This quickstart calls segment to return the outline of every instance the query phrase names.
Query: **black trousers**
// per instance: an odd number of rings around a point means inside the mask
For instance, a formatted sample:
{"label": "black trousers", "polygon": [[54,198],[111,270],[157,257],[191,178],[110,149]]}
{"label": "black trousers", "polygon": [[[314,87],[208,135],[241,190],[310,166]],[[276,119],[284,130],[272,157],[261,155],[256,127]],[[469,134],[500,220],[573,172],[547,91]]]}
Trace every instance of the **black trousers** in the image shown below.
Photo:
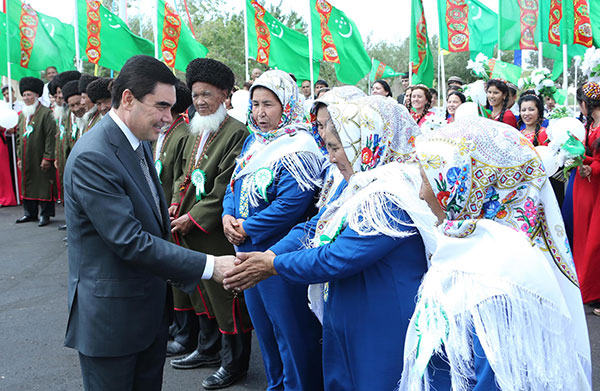
{"label": "black trousers", "polygon": [[85,391],[160,391],[162,387],[163,371],[168,333],[169,320],[165,310],[161,328],[154,342],[146,350],[133,354],[120,357],[90,357],[79,353],[80,363]]}
{"label": "black trousers", "polygon": [[201,354],[213,356],[220,352],[221,356],[221,366],[230,372],[234,373],[247,372],[249,365],[251,350],[251,345],[252,331],[244,333],[240,330],[237,334],[224,334],[220,332],[215,318],[211,319],[204,315],[198,317],[200,327],[198,337],[198,345],[197,349]]}
{"label": "black trousers", "polygon": [[173,335],[173,339],[177,342],[186,347],[194,348],[195,349],[197,345],[199,329],[199,322],[197,316],[193,310],[188,310],[186,311],[174,311],[174,319],[175,329]]}
{"label": "black trousers", "polygon": [[41,216],[54,217],[55,215],[55,207],[54,202],[50,201],[46,201],[28,200],[24,199],[23,203],[25,215],[30,217],[37,218],[38,214],[38,205],[41,209],[40,214]]}

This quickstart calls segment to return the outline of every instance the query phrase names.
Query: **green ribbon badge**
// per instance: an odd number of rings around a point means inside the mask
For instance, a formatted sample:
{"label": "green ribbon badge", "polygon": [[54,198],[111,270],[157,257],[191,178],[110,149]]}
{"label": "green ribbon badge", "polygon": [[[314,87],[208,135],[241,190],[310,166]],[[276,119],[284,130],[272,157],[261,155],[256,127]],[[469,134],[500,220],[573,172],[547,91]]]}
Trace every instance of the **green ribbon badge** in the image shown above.
{"label": "green ribbon badge", "polygon": [[65,133],[65,129],[64,125],[61,124],[60,127],[60,132],[59,137],[60,141],[62,141],[64,137]]}
{"label": "green ribbon badge", "polygon": [[162,181],[160,178],[163,167],[163,165],[160,159],[157,159],[155,162],[155,167],[159,181],[162,185]]}
{"label": "green ribbon badge", "polygon": [[274,173],[272,169],[266,168],[260,168],[255,172],[254,177],[254,181],[261,197],[267,202],[269,202],[268,199],[267,188],[272,184],[274,177]]}
{"label": "green ribbon badge", "polygon": [[205,188],[206,178],[206,174],[203,170],[195,169],[191,175],[191,180],[192,184],[196,187],[196,201],[200,201],[203,196],[206,196]]}
{"label": "green ribbon badge", "polygon": [[73,123],[72,126],[72,131],[71,136],[74,141],[77,138],[78,128],[76,123]]}
{"label": "green ribbon badge", "polygon": [[28,138],[34,130],[33,126],[30,124],[26,126],[26,131],[25,131],[23,136],[26,138]]}

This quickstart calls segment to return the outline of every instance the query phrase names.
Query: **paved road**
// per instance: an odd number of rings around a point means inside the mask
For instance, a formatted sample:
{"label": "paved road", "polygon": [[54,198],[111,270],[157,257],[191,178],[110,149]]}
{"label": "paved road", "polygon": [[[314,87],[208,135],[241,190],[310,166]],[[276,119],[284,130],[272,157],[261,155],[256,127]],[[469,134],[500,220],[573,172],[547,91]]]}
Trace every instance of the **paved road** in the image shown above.
{"label": "paved road", "polygon": [[[42,391],[82,390],[77,352],[63,347],[63,341],[67,312],[66,289],[67,261],[66,248],[62,242],[63,232],[57,230],[57,226],[64,221],[63,211],[60,205],[57,209],[57,217],[50,226],[40,228],[34,223],[15,225],[14,220],[22,215],[22,209],[18,207],[0,208],[0,390],[23,391]],[[173,370],[167,363],[164,374],[164,390],[201,390],[200,382],[212,372],[206,369],[183,371]],[[259,350],[255,338],[249,374],[246,379],[230,389],[234,391],[249,390],[265,390],[266,384]],[[594,366],[594,388],[600,389],[600,318],[590,314],[590,309],[586,308]]]}

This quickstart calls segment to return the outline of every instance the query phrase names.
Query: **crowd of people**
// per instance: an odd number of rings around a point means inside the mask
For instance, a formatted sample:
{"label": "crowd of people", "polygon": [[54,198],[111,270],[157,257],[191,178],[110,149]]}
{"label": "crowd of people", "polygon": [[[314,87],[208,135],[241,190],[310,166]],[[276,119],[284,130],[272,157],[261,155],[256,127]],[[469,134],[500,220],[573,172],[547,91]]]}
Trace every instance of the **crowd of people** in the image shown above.
{"label": "crowd of people", "polygon": [[[600,304],[600,271],[595,258],[600,246],[596,231],[600,174],[600,84],[585,81],[576,92],[585,131],[583,162],[566,177],[547,172],[536,147],[549,145],[547,114],[557,102],[532,90],[522,91],[503,79],[485,81],[486,104],[474,115],[456,115],[468,99],[463,79],[450,76],[443,109],[436,107],[437,90],[401,78],[402,92],[395,100],[389,82],[377,79],[368,95],[354,86],[331,87],[326,81],[299,80],[280,70],[252,70],[251,79],[238,88],[231,68],[208,57],[190,61],[182,82],[163,64],[147,56],[133,56],[115,79],[47,68],[47,81],[27,76],[19,81],[20,101],[9,84],[1,91],[20,114],[17,127],[2,130],[0,205],[16,205],[18,188],[25,214],[15,222],[48,226],[57,202],[65,206],[69,269],[69,316],[65,345],[78,350],[85,389],[160,389],[165,356],[174,369],[218,368],[201,383],[205,389],[227,388],[249,371],[252,333],[257,333],[269,390],[495,390],[522,389],[591,390],[591,357],[583,304]],[[241,109],[232,105],[240,89],[247,103]],[[432,130],[427,124],[441,116],[444,123]]]}

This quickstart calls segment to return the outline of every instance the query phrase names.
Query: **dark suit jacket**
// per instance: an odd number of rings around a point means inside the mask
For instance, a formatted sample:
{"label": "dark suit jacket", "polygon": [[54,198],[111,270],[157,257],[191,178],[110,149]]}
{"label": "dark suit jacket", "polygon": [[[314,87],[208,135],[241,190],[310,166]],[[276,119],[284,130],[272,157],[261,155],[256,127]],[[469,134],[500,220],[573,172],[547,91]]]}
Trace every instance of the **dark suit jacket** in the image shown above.
{"label": "dark suit jacket", "polygon": [[142,351],[154,341],[164,321],[164,310],[169,307],[171,290],[167,288],[167,279],[172,280],[174,286],[191,293],[202,277],[206,261],[205,254],[189,250],[169,242],[170,233],[167,206],[153,166],[149,142],[142,142],[153,180],[160,198],[161,210],[157,211],[137,156],[124,134],[110,116],[106,115],[96,126],[94,131],[86,133],[76,144],[69,157],[64,171],[65,211],[68,228],[68,248],[69,268],[68,283],[69,317],[66,334],[65,345],[73,348],[85,355],[95,357],[110,357],[127,355]]}

